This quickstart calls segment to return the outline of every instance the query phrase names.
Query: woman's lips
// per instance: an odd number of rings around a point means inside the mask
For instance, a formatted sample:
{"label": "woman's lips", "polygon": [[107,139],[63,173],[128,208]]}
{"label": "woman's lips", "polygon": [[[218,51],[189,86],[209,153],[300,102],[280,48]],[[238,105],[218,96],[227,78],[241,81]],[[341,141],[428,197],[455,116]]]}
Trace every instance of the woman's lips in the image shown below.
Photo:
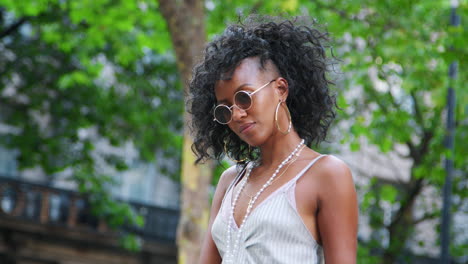
{"label": "woman's lips", "polygon": [[240,129],[240,133],[244,133],[249,131],[250,130],[254,127],[255,123],[249,123],[244,125],[243,124],[240,128],[242,129]]}

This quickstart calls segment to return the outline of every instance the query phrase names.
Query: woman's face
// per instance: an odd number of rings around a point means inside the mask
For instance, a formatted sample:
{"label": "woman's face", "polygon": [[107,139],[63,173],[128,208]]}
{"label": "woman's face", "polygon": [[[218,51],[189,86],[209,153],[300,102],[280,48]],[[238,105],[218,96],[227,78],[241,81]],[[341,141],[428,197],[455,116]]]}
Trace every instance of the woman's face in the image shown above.
{"label": "woman's face", "polygon": [[282,78],[278,78],[279,75],[271,63],[267,63],[264,70],[260,68],[260,60],[256,57],[244,59],[238,67],[234,71],[231,79],[217,81],[215,88],[215,94],[217,101],[217,105],[222,104],[232,107],[235,93],[241,90],[249,92],[253,92],[269,82],[275,80],[251,96],[252,100],[252,106],[247,110],[243,110],[236,106],[231,108],[232,114],[232,119],[227,125],[241,139],[250,145],[255,146],[262,145],[266,140],[277,132],[275,125],[274,115],[277,104],[281,100],[285,101],[287,96],[287,82]]}

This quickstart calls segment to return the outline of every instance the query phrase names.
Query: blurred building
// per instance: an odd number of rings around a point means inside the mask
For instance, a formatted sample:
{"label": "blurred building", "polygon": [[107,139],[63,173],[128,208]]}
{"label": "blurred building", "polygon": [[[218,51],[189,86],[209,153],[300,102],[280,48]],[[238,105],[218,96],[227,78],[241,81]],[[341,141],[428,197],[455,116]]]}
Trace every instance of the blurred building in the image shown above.
{"label": "blurred building", "polygon": [[[398,189],[409,181],[412,162],[403,156],[408,155],[406,146],[395,146],[398,153],[394,152],[383,153],[375,146],[362,139],[360,151],[354,152],[345,146],[339,145],[334,146],[339,150],[339,157],[348,164],[353,172],[353,177],[357,188],[359,204],[361,204],[372,180],[377,181],[381,184],[391,185]],[[440,251],[438,226],[440,222],[440,216],[415,224],[414,234],[408,240],[406,246],[408,251],[401,254],[412,260],[404,263],[425,264],[439,263]],[[442,208],[442,192],[430,186],[425,186],[416,200],[413,213],[418,218],[428,211],[433,211]],[[381,242],[382,246],[388,246],[389,235],[385,229],[375,229],[371,227],[369,214],[360,212],[359,219],[359,230],[358,237],[360,241],[368,241],[372,238]],[[468,240],[468,212],[464,211],[452,212],[451,228],[453,235],[452,243],[460,244]],[[384,225],[389,225],[400,205],[380,199],[379,204],[383,208],[380,212]],[[466,263],[468,256],[468,252],[464,257],[457,259],[455,263]],[[462,174],[456,176],[462,178]]]}
{"label": "blurred building", "polygon": [[[136,160],[130,163],[128,171],[116,173],[116,178],[121,184],[117,185],[113,191],[115,196],[129,203],[133,210],[144,217],[145,223],[142,228],[127,226],[117,231],[109,229],[105,222],[94,217],[86,200],[76,192],[74,184],[58,176],[56,181],[50,181],[39,168],[19,172],[15,152],[0,147],[0,264],[16,263],[20,264],[47,263],[53,264],[136,263],[176,263],[177,252],[175,243],[176,231],[179,214],[178,208],[179,200],[179,185],[160,173],[155,164],[145,164]],[[121,233],[131,232],[138,234],[141,245],[141,252],[132,252],[124,250],[119,240]]]}

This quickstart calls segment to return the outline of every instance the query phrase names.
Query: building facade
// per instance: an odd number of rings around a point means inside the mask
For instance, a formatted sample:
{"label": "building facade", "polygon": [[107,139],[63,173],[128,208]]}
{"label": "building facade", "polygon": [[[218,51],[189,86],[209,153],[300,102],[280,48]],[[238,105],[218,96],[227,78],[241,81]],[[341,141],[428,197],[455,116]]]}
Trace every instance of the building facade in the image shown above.
{"label": "building facade", "polygon": [[[64,183],[43,183],[39,174],[35,179],[33,170],[23,174],[18,172],[14,151],[0,148],[0,264],[18,264],[49,263],[59,264],[130,263],[177,263],[177,251],[175,243],[176,231],[179,215],[178,206],[178,185],[171,180],[161,176],[153,166],[146,164],[132,168],[120,177],[126,181],[117,187],[114,193],[121,193],[120,198],[126,200],[133,210],[145,219],[144,227],[125,226],[118,230],[112,230],[102,221],[93,216],[86,198],[80,195]],[[122,234],[129,232],[136,234],[142,249],[136,253],[124,249],[121,240]]]}

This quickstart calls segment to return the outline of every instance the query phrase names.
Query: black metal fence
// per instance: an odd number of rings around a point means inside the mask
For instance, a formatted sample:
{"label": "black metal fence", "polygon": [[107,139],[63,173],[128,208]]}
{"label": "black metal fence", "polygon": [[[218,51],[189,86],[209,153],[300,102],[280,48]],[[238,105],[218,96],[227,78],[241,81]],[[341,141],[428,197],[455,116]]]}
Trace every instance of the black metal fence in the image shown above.
{"label": "black metal fence", "polygon": [[[92,215],[89,204],[83,196],[76,192],[53,187],[0,176],[0,216],[19,219],[32,222],[39,224],[61,226],[73,229],[80,229],[92,232],[110,232],[104,222]],[[132,226],[123,228],[127,231],[135,232],[144,239],[173,244],[175,244],[176,230],[179,217],[179,210],[164,208],[141,203],[130,202],[129,204],[135,212],[143,216],[145,221],[143,227],[136,227]]]}

